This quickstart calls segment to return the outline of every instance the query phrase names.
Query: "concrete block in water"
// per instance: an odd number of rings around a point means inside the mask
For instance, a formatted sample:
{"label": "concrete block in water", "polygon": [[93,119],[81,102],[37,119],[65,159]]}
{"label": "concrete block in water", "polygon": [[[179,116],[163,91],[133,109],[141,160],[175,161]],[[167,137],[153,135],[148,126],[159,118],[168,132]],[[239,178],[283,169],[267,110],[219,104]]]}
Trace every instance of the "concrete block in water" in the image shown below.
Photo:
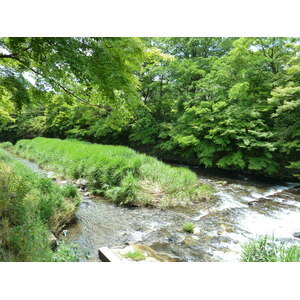
{"label": "concrete block in water", "polygon": [[99,257],[102,262],[121,262],[121,260],[107,247],[102,247],[98,249],[98,253]]}

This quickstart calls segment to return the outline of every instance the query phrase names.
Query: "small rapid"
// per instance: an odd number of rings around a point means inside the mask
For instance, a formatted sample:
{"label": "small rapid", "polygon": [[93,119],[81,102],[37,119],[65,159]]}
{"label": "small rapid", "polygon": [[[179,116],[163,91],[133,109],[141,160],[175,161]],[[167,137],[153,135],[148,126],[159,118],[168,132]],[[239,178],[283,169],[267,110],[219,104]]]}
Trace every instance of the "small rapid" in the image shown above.
{"label": "small rapid", "polygon": [[[300,229],[300,194],[299,183],[273,181],[258,177],[239,175],[233,175],[219,171],[218,175],[202,169],[193,169],[198,175],[200,182],[208,183],[214,186],[216,193],[214,199],[195,202],[185,207],[165,210],[154,208],[118,207],[102,198],[93,196],[85,192],[81,192],[82,200],[76,214],[76,222],[65,229],[67,234],[64,238],[71,242],[76,243],[79,249],[90,253],[89,261],[99,261],[97,248],[105,246],[110,248],[123,247],[130,244],[139,243],[149,246],[160,255],[166,256],[172,261],[187,261],[192,262],[203,261],[239,261],[243,243],[262,234],[272,235],[276,238],[291,244],[300,244],[300,240],[292,234]],[[18,158],[25,164],[36,172],[49,177],[53,177],[55,173],[44,171],[34,163],[24,159]],[[182,228],[183,224],[191,222],[199,228],[199,232],[195,234],[184,232]],[[60,185],[65,184],[66,180],[57,180]]]}

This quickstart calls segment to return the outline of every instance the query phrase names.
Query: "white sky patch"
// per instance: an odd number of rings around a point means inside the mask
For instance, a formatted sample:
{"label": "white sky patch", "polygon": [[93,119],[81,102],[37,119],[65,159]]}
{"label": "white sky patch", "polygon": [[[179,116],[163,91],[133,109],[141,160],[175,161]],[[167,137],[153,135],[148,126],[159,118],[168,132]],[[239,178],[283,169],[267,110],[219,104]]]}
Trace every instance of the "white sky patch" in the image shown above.
{"label": "white sky patch", "polygon": [[33,78],[30,72],[25,72],[27,71],[23,72],[23,75],[25,79],[29,81],[32,85],[35,85],[36,81],[34,77]]}
{"label": "white sky patch", "polygon": [[9,55],[11,53],[9,51],[4,48],[0,46],[0,53],[5,55]]}
{"label": "white sky patch", "polygon": [[259,49],[260,48],[256,45],[251,45],[249,48],[249,50],[254,51],[252,52],[257,52]]}

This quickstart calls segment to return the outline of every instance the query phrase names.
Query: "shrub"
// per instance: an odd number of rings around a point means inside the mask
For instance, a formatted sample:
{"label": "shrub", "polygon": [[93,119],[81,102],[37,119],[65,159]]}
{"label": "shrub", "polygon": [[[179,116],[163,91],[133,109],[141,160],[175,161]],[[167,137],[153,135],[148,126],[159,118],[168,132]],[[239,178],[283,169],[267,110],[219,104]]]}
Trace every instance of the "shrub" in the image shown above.
{"label": "shrub", "polygon": [[53,253],[52,260],[54,262],[79,262],[81,257],[83,257],[87,260],[89,256],[88,253],[82,253],[75,244],[71,243],[68,243],[64,241],[62,241],[58,243],[57,251]]}

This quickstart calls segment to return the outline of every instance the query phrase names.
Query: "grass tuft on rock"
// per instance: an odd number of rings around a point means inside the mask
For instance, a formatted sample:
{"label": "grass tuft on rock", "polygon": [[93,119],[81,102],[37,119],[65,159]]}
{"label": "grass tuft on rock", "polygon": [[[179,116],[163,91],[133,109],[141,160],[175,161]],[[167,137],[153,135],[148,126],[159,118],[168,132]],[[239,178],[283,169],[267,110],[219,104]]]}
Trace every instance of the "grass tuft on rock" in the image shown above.
{"label": "grass tuft on rock", "polygon": [[139,261],[144,260],[146,259],[145,255],[141,252],[137,251],[131,251],[133,252],[128,252],[123,255],[125,258],[129,258],[135,261]]}
{"label": "grass tuft on rock", "polygon": [[183,224],[183,229],[184,231],[189,233],[193,233],[195,225],[192,223],[187,223]]}

